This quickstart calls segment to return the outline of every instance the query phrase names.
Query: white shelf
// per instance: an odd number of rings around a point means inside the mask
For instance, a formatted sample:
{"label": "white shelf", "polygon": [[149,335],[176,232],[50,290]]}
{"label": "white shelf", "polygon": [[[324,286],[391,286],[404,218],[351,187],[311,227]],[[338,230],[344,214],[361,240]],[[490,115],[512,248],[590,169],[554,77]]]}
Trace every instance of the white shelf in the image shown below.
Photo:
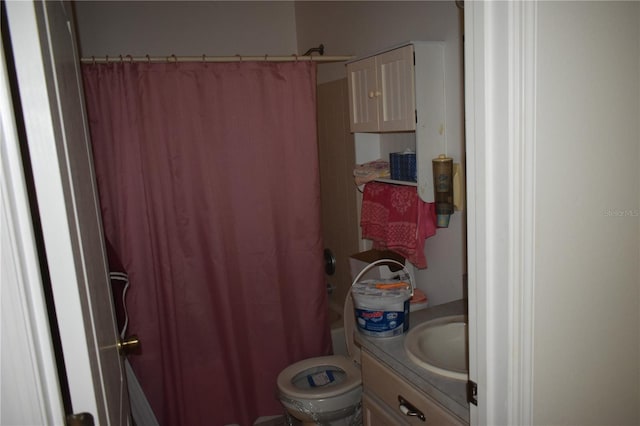
{"label": "white shelf", "polygon": [[396,180],[383,178],[379,178],[374,181],[386,183],[399,185],[412,186],[417,187],[418,183],[417,182]]}

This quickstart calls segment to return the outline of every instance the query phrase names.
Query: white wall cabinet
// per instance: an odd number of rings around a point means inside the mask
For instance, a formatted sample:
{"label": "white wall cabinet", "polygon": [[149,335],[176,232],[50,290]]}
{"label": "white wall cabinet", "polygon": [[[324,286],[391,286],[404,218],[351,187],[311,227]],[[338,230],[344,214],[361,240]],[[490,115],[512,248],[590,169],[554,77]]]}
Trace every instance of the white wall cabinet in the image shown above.
{"label": "white wall cabinet", "polygon": [[[364,392],[363,397],[363,426],[387,426],[410,425],[435,426],[464,426],[468,424],[437,403],[423,392],[415,388],[402,379],[391,370],[367,352],[362,351],[362,376]],[[405,403],[401,405],[400,397]]]}
{"label": "white wall cabinet", "polygon": [[415,131],[415,96],[413,64],[414,58],[413,44],[396,49],[347,64],[347,69],[350,98],[350,127],[352,132],[382,132]]}
{"label": "white wall cabinet", "polygon": [[[347,64],[349,98],[350,130],[355,133],[356,147],[356,162],[360,164],[381,158],[388,160],[388,154],[410,148],[416,152],[418,194],[424,202],[434,202],[432,159],[447,153],[444,47],[443,42],[411,42],[354,61]],[[401,185],[407,182],[397,181]]]}

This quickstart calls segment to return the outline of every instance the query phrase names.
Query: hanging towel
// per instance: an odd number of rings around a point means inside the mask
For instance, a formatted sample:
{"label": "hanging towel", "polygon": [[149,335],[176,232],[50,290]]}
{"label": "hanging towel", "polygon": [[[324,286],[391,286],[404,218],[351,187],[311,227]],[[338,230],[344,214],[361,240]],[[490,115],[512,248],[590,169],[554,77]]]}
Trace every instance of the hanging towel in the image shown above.
{"label": "hanging towel", "polygon": [[418,268],[427,268],[427,262],[424,253],[424,245],[425,239],[435,234],[437,227],[435,207],[434,203],[426,203],[419,199],[416,187],[412,186],[395,185],[376,182],[371,182],[366,184],[363,197],[361,219],[362,237],[373,241],[375,249],[387,249],[395,252],[403,256]]}
{"label": "hanging towel", "polygon": [[127,326],[128,328],[128,315],[126,307],[126,296],[129,285],[128,275],[115,249],[108,239],[105,236],[105,243],[109,269],[109,275],[111,283],[112,297],[113,299],[117,325],[121,338],[125,337]]}

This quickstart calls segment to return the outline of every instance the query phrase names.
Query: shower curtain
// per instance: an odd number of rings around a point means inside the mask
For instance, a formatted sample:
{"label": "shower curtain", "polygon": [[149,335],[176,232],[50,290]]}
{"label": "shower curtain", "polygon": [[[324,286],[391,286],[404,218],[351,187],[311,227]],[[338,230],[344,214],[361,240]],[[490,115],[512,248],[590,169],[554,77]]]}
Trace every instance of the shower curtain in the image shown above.
{"label": "shower curtain", "polygon": [[276,377],[284,367],[301,359],[330,353],[320,220],[320,200],[315,107],[315,64],[306,62],[273,63],[261,62],[212,63],[130,63],[126,62],[83,65],[85,92],[105,234],[110,240],[128,272],[131,285],[127,301],[130,318],[129,330],[142,340],[142,353],[129,358],[161,425],[251,425],[257,416],[283,413],[276,396]]}

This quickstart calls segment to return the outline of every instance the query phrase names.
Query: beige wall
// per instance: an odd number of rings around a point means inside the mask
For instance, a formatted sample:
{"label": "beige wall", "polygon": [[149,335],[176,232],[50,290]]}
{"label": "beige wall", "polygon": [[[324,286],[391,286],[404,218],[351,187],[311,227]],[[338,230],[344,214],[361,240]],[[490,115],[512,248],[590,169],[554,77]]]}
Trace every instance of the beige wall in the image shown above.
{"label": "beige wall", "polygon": [[[447,65],[451,72],[452,80],[461,81],[461,16],[453,0],[446,1],[305,1],[297,2],[295,10],[297,26],[297,37],[299,46],[311,46],[323,43],[327,54],[333,55],[342,54],[360,56],[411,40],[420,41],[445,41],[447,45]],[[346,77],[344,64],[322,65],[319,71],[319,81],[329,81]]]}
{"label": "beige wall", "polygon": [[159,55],[196,56],[204,54],[221,56],[232,55],[292,54],[297,52],[294,3],[290,2],[260,1],[77,1],[75,5],[80,47],[82,56],[127,55]]}
{"label": "beige wall", "polygon": [[640,2],[541,2],[538,6],[537,92],[536,211],[534,374],[534,422],[541,425],[554,424],[639,424],[640,418],[640,216]]}
{"label": "beige wall", "polygon": [[334,275],[326,278],[327,283],[333,286],[334,290],[329,300],[333,311],[342,312],[343,304],[351,283],[349,256],[358,251],[358,228],[356,206],[356,197],[352,176],[353,165],[355,160],[354,137],[349,131],[348,91],[346,78],[318,85],[317,97],[318,111],[318,135],[320,179],[322,206],[322,218],[324,246],[332,251],[336,259],[336,270]]}

